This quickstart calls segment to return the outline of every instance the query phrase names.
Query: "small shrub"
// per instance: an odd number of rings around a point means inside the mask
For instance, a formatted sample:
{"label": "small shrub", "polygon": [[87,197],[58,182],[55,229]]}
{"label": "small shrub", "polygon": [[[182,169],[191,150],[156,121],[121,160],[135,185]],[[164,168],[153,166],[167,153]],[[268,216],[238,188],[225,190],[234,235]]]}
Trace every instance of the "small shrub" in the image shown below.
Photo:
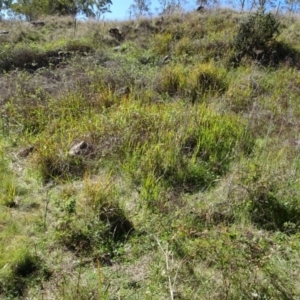
{"label": "small shrub", "polygon": [[227,99],[226,98],[227,106],[229,106],[231,110],[237,113],[242,112],[248,111],[251,109],[256,98],[264,94],[265,93],[265,89],[259,81],[260,80],[259,76],[249,76],[247,72],[246,76],[239,72],[231,81],[228,89],[226,93]]}
{"label": "small shrub", "polygon": [[188,37],[184,37],[178,41],[174,47],[174,52],[176,56],[180,56],[186,54],[192,54],[195,52],[196,48],[193,44],[190,38]]}
{"label": "small shrub", "polygon": [[16,205],[15,200],[16,192],[16,188],[14,184],[11,179],[7,180],[8,178],[6,177],[4,181],[5,183],[3,184],[2,182],[3,187],[0,188],[1,193],[2,191],[0,198],[0,204],[9,207],[13,207]]}
{"label": "small shrub", "polygon": [[260,61],[266,53],[272,52],[274,39],[279,33],[279,26],[280,24],[273,14],[269,13],[260,10],[253,14],[252,14],[242,21],[239,26],[238,31],[234,40],[234,50],[235,52],[233,60],[238,64],[242,58],[247,55]]}
{"label": "small shrub", "polygon": [[102,176],[99,181],[92,182],[88,176],[85,176],[85,193],[87,197],[87,203],[92,207],[97,219],[103,223],[105,229],[104,236],[111,239],[116,242],[121,241],[134,230],[133,224],[126,217],[123,210],[119,205],[116,199],[118,195],[117,191],[113,183],[113,179],[109,176]]}
{"label": "small shrub", "polygon": [[2,150],[1,145],[0,146],[0,206],[2,205],[8,207],[14,207],[16,203],[15,202],[15,198],[17,193],[16,180],[15,176],[9,166],[9,162],[6,158],[5,160]]}
{"label": "small shrub", "polygon": [[47,111],[46,107],[43,103],[43,99],[39,98],[38,91],[36,91],[36,95],[32,95],[31,91],[25,92],[27,91],[21,91],[24,95],[19,95],[20,98],[16,99],[13,98],[11,101],[6,104],[6,113],[9,120],[13,120],[19,124],[23,133],[32,134],[37,134],[41,132],[45,127],[47,123]]}
{"label": "small shrub", "polygon": [[22,31],[19,34],[18,38],[17,36],[17,42],[25,43],[28,42],[34,42],[38,43],[39,42],[43,42],[45,41],[45,37],[43,35],[40,31],[30,31],[24,32],[26,31]]}

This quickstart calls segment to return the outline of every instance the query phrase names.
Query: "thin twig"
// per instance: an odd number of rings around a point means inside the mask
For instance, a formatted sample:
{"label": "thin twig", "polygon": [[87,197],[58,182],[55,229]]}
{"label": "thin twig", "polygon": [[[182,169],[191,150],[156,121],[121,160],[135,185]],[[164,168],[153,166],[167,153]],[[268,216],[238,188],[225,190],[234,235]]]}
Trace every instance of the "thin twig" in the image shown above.
{"label": "thin twig", "polygon": [[50,200],[49,191],[47,191],[46,194],[46,202],[44,215],[43,220],[44,227],[46,230],[47,224],[46,226],[47,217],[48,207]]}
{"label": "thin twig", "polygon": [[174,293],[171,278],[169,274],[170,274],[169,269],[169,258],[168,253],[169,255],[168,246],[166,251],[164,250],[159,240],[155,237],[156,240],[158,245],[163,253],[165,257],[166,268],[167,272],[169,286],[170,296],[171,300],[174,300]]}

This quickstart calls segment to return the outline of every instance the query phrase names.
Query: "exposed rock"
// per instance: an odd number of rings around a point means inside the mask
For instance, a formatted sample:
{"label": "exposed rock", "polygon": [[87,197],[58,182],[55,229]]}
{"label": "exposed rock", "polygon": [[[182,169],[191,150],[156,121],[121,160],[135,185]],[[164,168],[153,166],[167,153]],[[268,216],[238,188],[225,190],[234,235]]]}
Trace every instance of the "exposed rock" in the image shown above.
{"label": "exposed rock", "polygon": [[164,22],[164,19],[162,15],[158,20],[155,21],[155,25],[157,26],[161,26]]}
{"label": "exposed rock", "polygon": [[141,57],[143,58],[139,58],[141,59],[139,60],[141,64],[145,64],[144,65],[149,63],[151,61],[151,57]]}
{"label": "exposed rock", "polygon": [[32,21],[31,24],[35,27],[41,27],[45,25],[45,22],[43,21]]}
{"label": "exposed rock", "polygon": [[9,34],[9,31],[0,31],[0,35],[5,35]]}
{"label": "exposed rock", "polygon": [[199,6],[196,10],[198,12],[203,12],[204,11],[204,7],[203,6]]}
{"label": "exposed rock", "polygon": [[119,46],[121,45],[114,47],[114,51],[116,52],[120,51],[118,52],[123,52],[127,50],[127,48],[123,46]]}
{"label": "exposed rock", "polygon": [[170,55],[166,55],[162,60],[163,63],[167,63],[170,59]]}
{"label": "exposed rock", "polygon": [[77,143],[71,147],[70,152],[69,150],[69,155],[74,156],[79,156],[83,155],[84,156],[91,155],[94,151],[94,147],[89,143],[85,141],[80,141],[82,142]]}
{"label": "exposed rock", "polygon": [[100,261],[102,266],[112,266],[113,264],[112,258],[110,254],[104,254],[100,256]]}
{"label": "exposed rock", "polygon": [[61,50],[57,52],[57,53],[59,57],[70,58],[73,54],[73,52],[71,51],[67,51]]}
{"label": "exposed rock", "polygon": [[130,88],[128,86],[124,86],[126,87],[123,87],[117,90],[116,93],[117,96],[129,95],[130,93]]}
{"label": "exposed rock", "polygon": [[109,34],[113,37],[117,39],[119,41],[120,41],[124,38],[123,37],[119,29],[117,28],[112,28],[109,30]]}

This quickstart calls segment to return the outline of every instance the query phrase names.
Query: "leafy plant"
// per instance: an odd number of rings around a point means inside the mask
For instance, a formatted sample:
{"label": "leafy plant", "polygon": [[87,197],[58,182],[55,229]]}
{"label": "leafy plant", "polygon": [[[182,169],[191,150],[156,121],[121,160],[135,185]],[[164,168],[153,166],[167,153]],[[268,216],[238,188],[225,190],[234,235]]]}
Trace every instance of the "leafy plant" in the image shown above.
{"label": "leafy plant", "polygon": [[280,23],[272,13],[267,13],[263,10],[259,10],[255,13],[250,15],[240,23],[234,41],[234,59],[237,64],[240,62],[241,58],[247,55],[258,60],[262,59],[264,54],[271,52],[274,47],[274,41],[276,37],[279,33],[279,29]]}

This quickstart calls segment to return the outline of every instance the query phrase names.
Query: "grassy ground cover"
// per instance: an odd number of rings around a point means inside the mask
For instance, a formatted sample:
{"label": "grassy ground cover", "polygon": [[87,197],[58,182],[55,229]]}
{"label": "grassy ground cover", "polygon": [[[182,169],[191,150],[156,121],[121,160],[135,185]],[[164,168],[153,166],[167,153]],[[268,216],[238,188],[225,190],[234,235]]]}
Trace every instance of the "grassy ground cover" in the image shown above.
{"label": "grassy ground cover", "polygon": [[[10,30],[8,35],[0,36],[0,104],[1,110],[0,135],[0,299],[300,299],[298,263],[300,259],[299,225],[300,215],[300,135],[300,88],[298,28],[300,23],[297,17],[261,15],[248,16],[227,10],[214,10],[201,13],[174,14],[161,20],[149,19],[121,22],[75,22],[66,18],[45,18],[45,27],[33,27],[25,22],[1,21],[0,30]],[[259,26],[273,26],[274,32],[262,37],[261,31],[245,32],[248,22],[258,22]],[[121,38],[109,35],[109,28],[119,27]]]}

